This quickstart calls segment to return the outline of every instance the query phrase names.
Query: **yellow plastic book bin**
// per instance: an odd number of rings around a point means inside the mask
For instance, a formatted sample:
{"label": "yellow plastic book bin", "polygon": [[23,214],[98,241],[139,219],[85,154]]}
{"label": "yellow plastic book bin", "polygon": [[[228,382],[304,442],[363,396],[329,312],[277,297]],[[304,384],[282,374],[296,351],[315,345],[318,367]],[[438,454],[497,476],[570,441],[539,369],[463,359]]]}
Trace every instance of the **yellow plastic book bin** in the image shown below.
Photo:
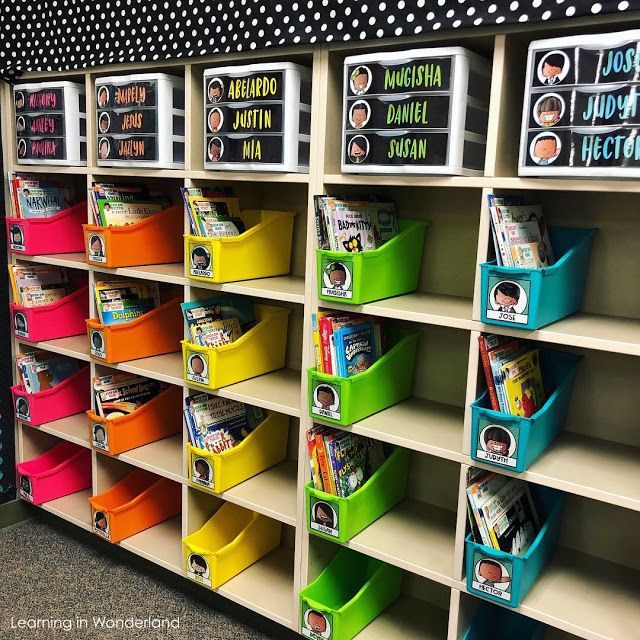
{"label": "yellow plastic book bin", "polygon": [[185,235],[185,251],[186,273],[189,278],[206,282],[221,283],[289,274],[294,219],[295,213],[289,212],[258,210],[251,210],[240,213],[247,230],[238,236],[219,238],[207,238],[191,235]]}
{"label": "yellow plastic book bin", "polygon": [[187,577],[212,589],[216,589],[277,547],[280,541],[281,523],[232,503],[224,503],[201,529],[183,539],[184,566]]}
{"label": "yellow plastic book bin", "polygon": [[195,345],[185,340],[182,343],[184,378],[190,386],[213,390],[270,372],[284,367],[286,347],[289,309],[256,304],[255,309],[257,324],[233,343],[214,348]]}
{"label": "yellow plastic book bin", "polygon": [[215,493],[221,493],[285,459],[287,451],[289,417],[283,414],[269,412],[264,421],[236,446],[220,453],[215,453],[187,444],[189,467],[189,480],[191,485]]}

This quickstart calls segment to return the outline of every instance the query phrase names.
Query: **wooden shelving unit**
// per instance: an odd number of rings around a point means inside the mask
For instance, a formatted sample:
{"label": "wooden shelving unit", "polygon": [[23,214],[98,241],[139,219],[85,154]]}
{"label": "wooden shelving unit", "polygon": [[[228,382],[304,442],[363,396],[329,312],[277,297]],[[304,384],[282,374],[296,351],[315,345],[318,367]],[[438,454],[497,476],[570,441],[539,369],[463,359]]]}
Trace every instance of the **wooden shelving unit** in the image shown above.
{"label": "wooden shelving unit", "polygon": [[[291,308],[286,369],[217,390],[218,395],[263,407],[290,416],[288,460],[215,497],[188,485],[186,474],[186,430],[180,435],[112,457],[93,452],[93,489],[44,504],[42,509],[90,530],[88,496],[109,487],[134,466],[146,469],[182,485],[182,515],[119,543],[124,548],[183,576],[181,539],[201,526],[224,500],[247,507],[283,523],[282,546],[218,589],[220,594],[294,630],[299,630],[298,591],[317,575],[339,547],[306,533],[303,488],[309,474],[303,434],[314,423],[307,414],[306,367],[312,366],[311,313],[321,306],[373,314],[422,332],[412,398],[348,427],[355,432],[412,450],[407,498],[346,545],[404,569],[403,596],[357,637],[459,640],[480,600],[466,593],[463,560],[466,513],[465,478],[470,464],[470,404],[484,388],[478,365],[477,338],[482,330],[523,337],[583,355],[565,431],[522,478],[568,493],[558,551],[518,611],[548,624],[547,639],[571,635],[592,640],[630,640],[640,629],[638,529],[640,524],[640,434],[634,381],[640,377],[640,216],[639,181],[518,178],[516,162],[527,43],[553,35],[631,28],[633,16],[588,20],[446,34],[432,33],[409,39],[278,49],[162,63],[162,70],[185,77],[187,157],[184,170],[116,169],[95,166],[94,79],[101,75],[153,70],[152,64],[112,65],[83,72],[25,73],[25,80],[65,78],[86,83],[89,167],[20,166],[16,163],[11,116],[3,119],[4,160],[7,170],[70,175],[83,188],[96,179],[141,182],[162,186],[179,202],[178,185],[231,184],[245,208],[289,209],[296,212],[291,275],[215,286],[186,279],[183,264],[110,269],[87,266],[83,254],[10,258],[14,261],[61,265],[88,272],[89,281],[116,276],[149,279],[182,291],[185,301],[205,296],[213,290],[237,293]],[[485,176],[473,177],[360,176],[340,174],[340,143],[342,64],[345,55],[371,51],[435,45],[463,45],[493,61]],[[578,314],[532,333],[481,324],[478,266],[491,253],[487,193],[521,193],[542,204],[551,224],[599,227],[583,308]],[[254,59],[295,61],[313,69],[311,157],[308,175],[203,171],[202,71],[213,62],[235,63]],[[313,194],[383,193],[394,200],[401,217],[429,220],[420,284],[415,293],[356,307],[317,302]],[[97,365],[90,359],[86,335],[39,343],[36,347],[91,362],[91,373],[116,368],[181,386],[185,397],[192,392],[183,379],[179,352],[115,365]],[[16,422],[17,460],[25,460],[40,454],[61,438],[89,447],[89,432],[84,414],[35,427]],[[4,113],[12,113],[10,88],[2,88]],[[32,345],[16,340],[14,351]]]}

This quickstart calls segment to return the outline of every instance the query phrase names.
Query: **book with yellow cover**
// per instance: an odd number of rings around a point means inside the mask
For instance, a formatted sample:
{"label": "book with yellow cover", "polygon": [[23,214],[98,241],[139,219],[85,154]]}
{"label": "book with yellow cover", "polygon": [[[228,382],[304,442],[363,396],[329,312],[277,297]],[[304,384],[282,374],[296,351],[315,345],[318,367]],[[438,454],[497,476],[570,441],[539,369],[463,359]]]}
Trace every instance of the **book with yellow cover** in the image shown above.
{"label": "book with yellow cover", "polygon": [[188,195],[188,202],[191,219],[197,235],[204,237],[209,237],[237,235],[245,230],[239,215],[239,199],[234,197],[202,196],[197,196]]}
{"label": "book with yellow cover", "polygon": [[538,349],[533,349],[504,364],[500,367],[503,374],[505,396],[508,403],[510,413],[517,416],[530,417],[545,403],[545,395],[540,368]]}

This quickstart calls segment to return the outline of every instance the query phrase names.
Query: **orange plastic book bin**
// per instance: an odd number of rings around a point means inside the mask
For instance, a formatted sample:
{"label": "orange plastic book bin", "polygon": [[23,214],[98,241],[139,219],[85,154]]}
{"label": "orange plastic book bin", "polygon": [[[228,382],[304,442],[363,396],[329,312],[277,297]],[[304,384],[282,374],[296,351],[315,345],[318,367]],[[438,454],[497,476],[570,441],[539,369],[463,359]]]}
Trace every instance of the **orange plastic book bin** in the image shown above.
{"label": "orange plastic book bin", "polygon": [[135,469],[107,491],[89,498],[92,514],[92,528],[94,533],[111,542],[118,542],[177,515],[181,512],[181,485],[141,469]]}
{"label": "orange plastic book bin", "polygon": [[91,444],[94,449],[98,449],[113,456],[167,437],[180,432],[182,428],[182,387],[171,386],[130,414],[114,419],[107,419],[100,416],[90,410],[86,412],[88,417]]}
{"label": "orange plastic book bin", "polygon": [[94,318],[86,321],[91,356],[107,363],[116,363],[168,353],[180,351],[183,334],[183,321],[179,298],[175,298],[131,321],[113,325],[104,325]]}
{"label": "orange plastic book bin", "polygon": [[83,224],[83,228],[86,259],[87,263],[111,268],[183,262],[183,243],[184,207],[176,205],[134,224],[123,226],[115,226],[103,227],[95,225]]}

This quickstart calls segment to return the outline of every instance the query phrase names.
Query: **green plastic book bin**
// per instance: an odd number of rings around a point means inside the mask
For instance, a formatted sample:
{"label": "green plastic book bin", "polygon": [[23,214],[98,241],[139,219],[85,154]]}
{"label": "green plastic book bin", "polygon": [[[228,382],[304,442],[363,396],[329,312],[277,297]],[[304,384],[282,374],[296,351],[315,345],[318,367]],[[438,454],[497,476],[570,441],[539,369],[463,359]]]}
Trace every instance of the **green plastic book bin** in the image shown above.
{"label": "green plastic book bin", "polygon": [[344,426],[348,426],[407,398],[411,393],[417,344],[420,332],[405,329],[391,328],[386,333],[387,352],[367,370],[354,376],[346,378],[319,372],[314,368],[308,369],[309,412],[311,416],[323,422]]}
{"label": "green plastic book bin", "polygon": [[322,537],[343,543],[349,540],[380,517],[405,497],[409,460],[409,450],[397,446],[391,454],[374,474],[358,489],[350,497],[343,498],[314,488],[312,483],[308,483],[305,488],[305,501],[307,528],[310,532]]}
{"label": "green plastic book bin", "polygon": [[324,250],[317,250],[318,288],[318,297],[322,300],[353,304],[362,304],[412,292],[417,288],[421,269],[423,248],[427,222],[411,220],[398,220],[399,234],[376,250],[354,253]]}
{"label": "green plastic book bin", "polygon": [[346,548],[341,548],[327,566],[317,578],[300,592],[301,632],[303,636],[316,640],[349,640],[355,636],[373,620],[400,595],[402,573],[400,569]]}

